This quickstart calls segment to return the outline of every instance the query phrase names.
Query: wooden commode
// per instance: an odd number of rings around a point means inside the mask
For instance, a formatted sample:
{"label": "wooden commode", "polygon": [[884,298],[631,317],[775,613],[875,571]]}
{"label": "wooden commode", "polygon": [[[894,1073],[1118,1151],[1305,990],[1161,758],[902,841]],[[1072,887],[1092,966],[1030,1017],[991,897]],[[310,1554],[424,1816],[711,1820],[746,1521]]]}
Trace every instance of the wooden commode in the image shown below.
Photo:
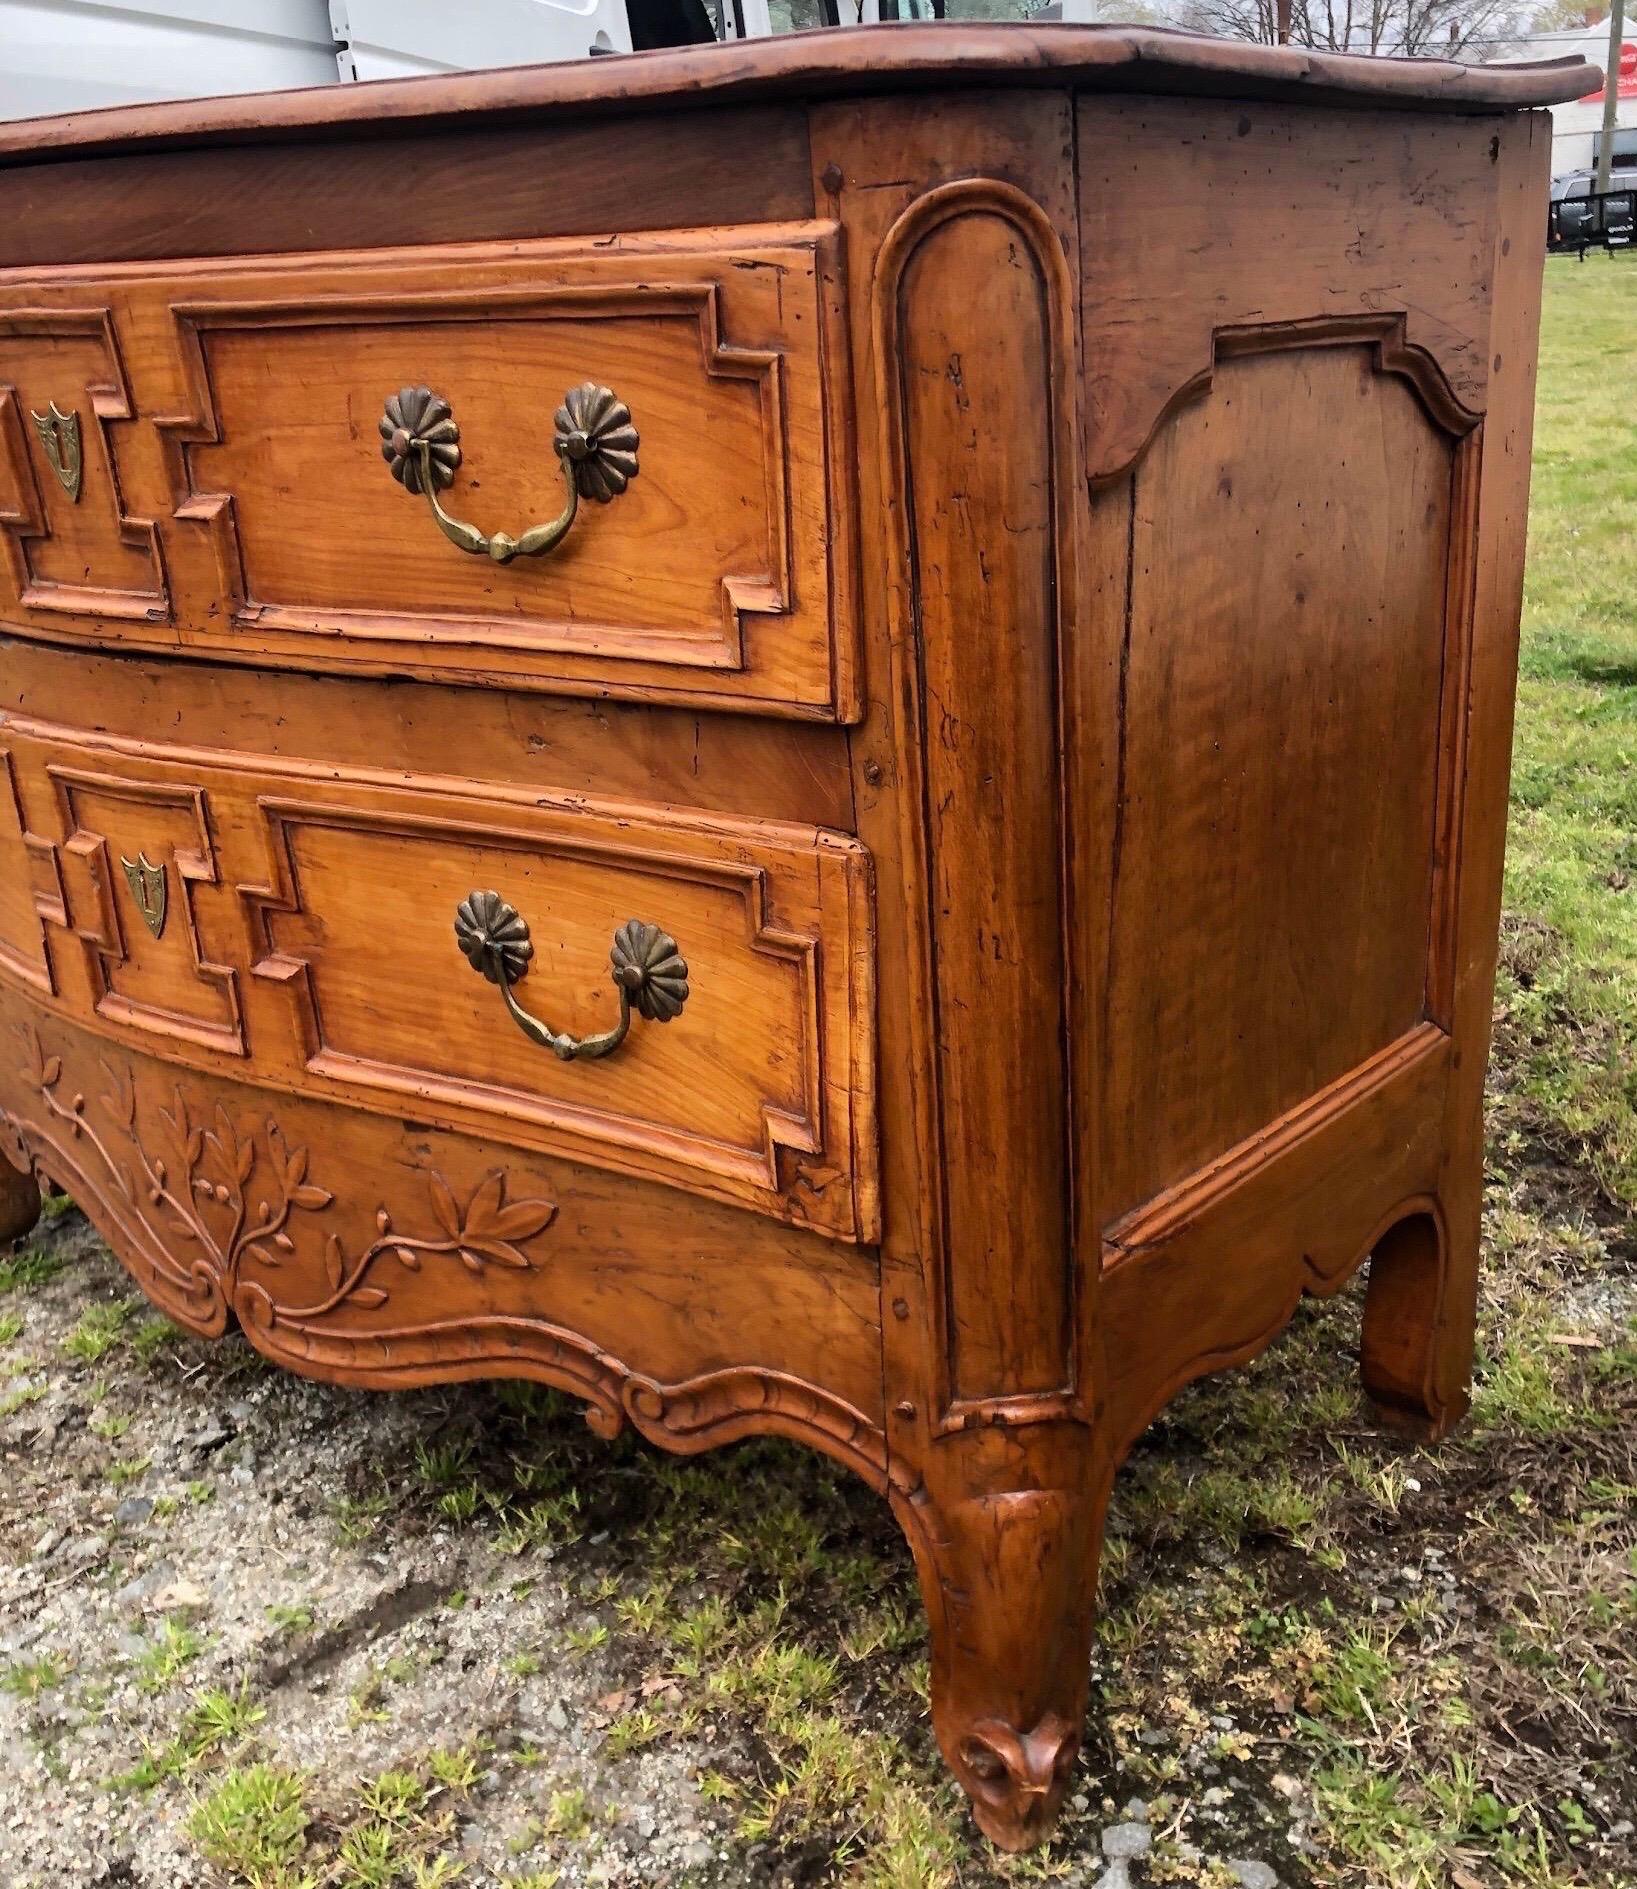
{"label": "wooden commode", "polygon": [[1435,1436],[1466,1408],[1479,1236],[1481,1109],[1496,945],[1550,133],[1539,107],[1589,90],[1584,64],[1481,68],[1330,57],[1121,28],[908,25],[459,77],[97,113],[0,128],[0,1148],[0,1233],[27,1227],[40,1177],[69,1190],[149,1297],[197,1334],[238,1325],[266,1356],[309,1375],[373,1388],[511,1374],[584,1397],[593,1427],[686,1452],[773,1431],[826,1450],[890,1499],[913,1547],[932,1625],[934,1725],[987,1833],[1020,1848],[1049,1830],[1079,1748],[1104,1502],[1122,1454],[1176,1389],[1269,1343],[1303,1292],[1331,1293],[1368,1258],[1363,1386],[1388,1417]]}

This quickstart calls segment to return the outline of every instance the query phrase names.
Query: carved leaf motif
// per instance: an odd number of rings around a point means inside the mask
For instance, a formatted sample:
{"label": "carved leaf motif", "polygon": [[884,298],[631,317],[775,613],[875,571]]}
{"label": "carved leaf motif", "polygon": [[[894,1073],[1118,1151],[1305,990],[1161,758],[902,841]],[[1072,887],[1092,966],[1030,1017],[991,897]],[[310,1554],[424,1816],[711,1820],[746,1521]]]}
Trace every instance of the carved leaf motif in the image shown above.
{"label": "carved leaf motif", "polygon": [[474,1191],[465,1216],[464,1233],[468,1238],[476,1238],[493,1230],[493,1221],[499,1209],[504,1187],[503,1175],[497,1170],[489,1173]]}
{"label": "carved leaf motif", "polygon": [[[166,1124],[177,1144],[190,1150],[190,1160],[196,1160],[199,1156],[191,1152],[195,1146],[190,1119],[185,1098],[179,1084],[174,1091],[173,1113],[161,1107],[158,1112],[161,1120]],[[202,1153],[202,1142],[199,1146]]]}
{"label": "carved leaf motif", "polygon": [[[526,1270],[530,1268],[531,1262],[521,1251],[503,1241],[486,1239],[480,1242],[472,1242],[472,1248],[480,1257],[510,1269]],[[462,1258],[468,1258],[467,1254],[463,1252]]]}
{"label": "carved leaf motif", "polygon": [[17,1025],[18,1033],[22,1039],[24,1054],[22,1071],[35,1087],[47,1087],[44,1078],[45,1062],[43,1048],[37,1032],[25,1025]]}
{"label": "carved leaf motif", "polygon": [[556,1202],[540,1199],[522,1199],[508,1204],[499,1211],[489,1231],[499,1240],[508,1241],[532,1238],[552,1224],[557,1216]]}
{"label": "carved leaf motif", "polygon": [[441,1227],[451,1241],[458,1241],[462,1236],[462,1222],[459,1207],[452,1192],[440,1173],[433,1169],[428,1176],[434,1213]]}
{"label": "carved leaf motif", "polygon": [[134,1086],[128,1069],[103,1060],[101,1066],[111,1085],[100,1101],[106,1114],[129,1135],[135,1131],[135,1097]]}
{"label": "carved leaf motif", "polygon": [[[131,1069],[102,1061],[110,1089],[98,1098],[99,1108],[127,1136],[141,1167],[142,1190],[164,1224],[165,1236],[190,1245],[199,1256],[187,1262],[227,1285],[242,1261],[275,1271],[303,1252],[302,1243],[292,1231],[292,1214],[327,1210],[337,1196],[310,1178],[311,1149],[294,1146],[271,1115],[242,1128],[222,1101],[207,1104],[196,1124],[180,1082],[153,1113],[166,1132],[177,1174],[146,1145]],[[408,1272],[420,1273],[428,1255],[458,1262],[475,1277],[491,1266],[527,1271],[536,1263],[522,1247],[554,1222],[559,1208],[549,1197],[506,1200],[506,1174],[497,1168],[481,1177],[464,1206],[442,1173],[429,1168],[427,1178],[434,1229],[401,1232],[385,1203],[375,1209],[375,1238],[349,1251],[343,1229],[329,1233],[321,1248],[326,1297],[306,1306],[280,1305],[258,1287],[267,1317],[320,1319],[345,1302],[370,1309],[389,1303],[389,1291],[368,1279],[377,1262],[390,1255]],[[48,1091],[63,1078],[62,1058],[48,1054],[36,1030],[19,1025],[28,1072],[73,1133],[94,1132],[83,1119],[84,1096],[56,1102]],[[259,1165],[264,1178],[252,1211],[246,1187]],[[230,1219],[213,1225],[204,1208],[220,1208]],[[122,1172],[105,1149],[102,1155],[116,1175]]]}

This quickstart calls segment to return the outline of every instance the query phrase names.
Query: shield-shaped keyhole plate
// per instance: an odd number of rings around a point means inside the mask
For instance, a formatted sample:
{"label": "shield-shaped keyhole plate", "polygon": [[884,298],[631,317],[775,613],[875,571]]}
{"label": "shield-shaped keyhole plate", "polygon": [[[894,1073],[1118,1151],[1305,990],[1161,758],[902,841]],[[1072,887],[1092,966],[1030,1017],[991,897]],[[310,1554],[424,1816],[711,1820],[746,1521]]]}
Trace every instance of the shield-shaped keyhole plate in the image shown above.
{"label": "shield-shaped keyhole plate", "polygon": [[145,924],[156,940],[161,936],[166,922],[168,899],[168,886],[165,866],[152,863],[143,851],[135,861],[122,856],[121,863],[134,900]]}
{"label": "shield-shaped keyhole plate", "polygon": [[71,502],[77,502],[80,492],[83,466],[80,421],[77,411],[63,412],[53,400],[45,414],[31,411],[31,416],[49,463]]}

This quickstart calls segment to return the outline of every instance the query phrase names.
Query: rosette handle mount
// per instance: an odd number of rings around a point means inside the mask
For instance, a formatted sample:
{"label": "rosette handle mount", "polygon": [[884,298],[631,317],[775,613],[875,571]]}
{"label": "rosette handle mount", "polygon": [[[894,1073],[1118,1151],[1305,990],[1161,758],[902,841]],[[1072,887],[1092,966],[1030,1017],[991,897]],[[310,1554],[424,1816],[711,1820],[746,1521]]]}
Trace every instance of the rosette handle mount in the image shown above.
{"label": "rosette handle mount", "polygon": [[619,1016],[612,1029],[580,1038],[558,1031],[520,1006],[513,987],[527,975],[535,951],[529,927],[516,908],[492,890],[472,891],[457,907],[454,930],[459,948],[474,970],[498,987],[511,1017],[529,1038],[565,1061],[601,1058],[612,1054],[626,1039],[634,1012],[650,1022],[665,1023],[679,1015],[689,995],[688,968],[674,939],[658,927],[632,918],[616,929],[610,954],[611,979],[619,997]]}
{"label": "rosette handle mount", "polygon": [[525,529],[518,537],[501,530],[489,535],[447,513],[438,496],[451,485],[462,462],[460,429],[448,402],[426,386],[405,387],[388,399],[379,424],[383,456],[394,478],[410,492],[424,495],[440,531],[461,550],[505,564],[520,556],[539,556],[552,550],[574,525],[582,497],[606,504],[619,495],[637,474],[639,437],[628,407],[608,388],[589,381],[566,393],[554,417],[552,445],[560,464],[566,501],[556,517]]}

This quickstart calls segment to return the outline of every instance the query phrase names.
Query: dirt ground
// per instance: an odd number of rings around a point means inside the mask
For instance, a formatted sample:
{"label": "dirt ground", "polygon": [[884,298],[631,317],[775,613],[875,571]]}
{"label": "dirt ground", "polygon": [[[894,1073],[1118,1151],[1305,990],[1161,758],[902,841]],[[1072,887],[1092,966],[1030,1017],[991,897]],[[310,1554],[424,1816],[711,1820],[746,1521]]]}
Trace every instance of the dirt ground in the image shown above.
{"label": "dirt ground", "polygon": [[925,1726],[926,1645],[908,1557],[875,1497],[801,1450],[762,1442],[689,1463],[591,1437],[568,1402],[515,1385],[377,1397],[316,1386],[267,1370],[238,1339],[200,1346],[154,1316],[66,1201],[0,1268],[0,1883],[175,1885],[949,1884],[1340,1883],[1637,1883],[1637,1261],[1627,1227],[1529,1136],[1501,1097],[1479,1399],[1468,1430],[1437,1452],[1407,1454],[1374,1432],[1355,1395],[1356,1295],[1308,1311],[1264,1360],[1182,1398],[1145,1441],[1123,1479],[1112,1528],[1088,1747],[1061,1839],[1040,1857],[1003,1860],[972,1838]]}

